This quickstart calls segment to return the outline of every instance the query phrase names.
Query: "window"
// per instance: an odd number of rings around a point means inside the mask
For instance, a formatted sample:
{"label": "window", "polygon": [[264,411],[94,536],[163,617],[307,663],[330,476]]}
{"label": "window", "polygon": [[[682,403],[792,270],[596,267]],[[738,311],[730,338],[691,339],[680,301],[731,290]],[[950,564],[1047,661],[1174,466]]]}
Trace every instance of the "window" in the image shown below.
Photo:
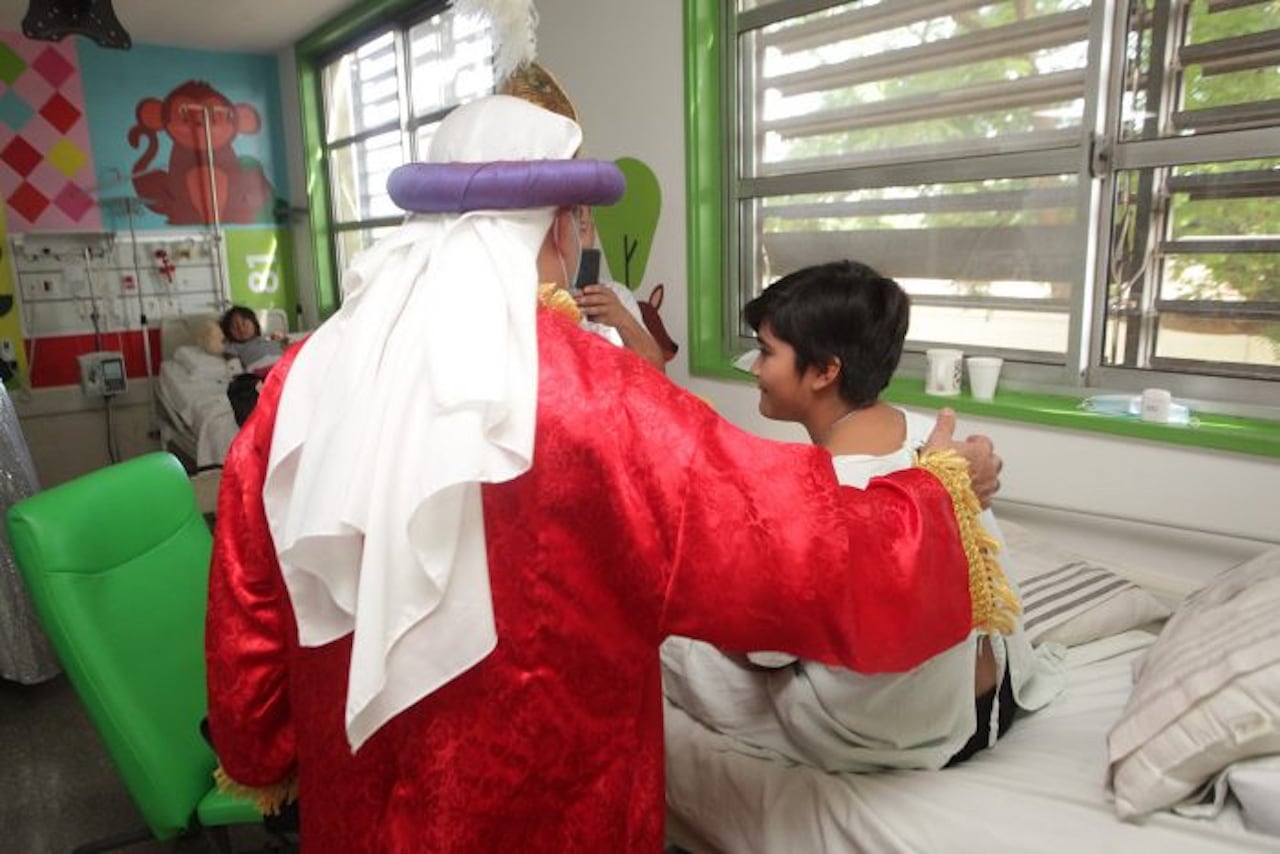
{"label": "window", "polygon": [[493,91],[492,46],[487,27],[481,18],[459,15],[437,3],[427,18],[419,15],[403,24],[381,27],[319,64],[323,118],[323,160],[327,164],[329,241],[336,270],[344,270],[353,256],[402,222],[403,214],[391,201],[385,190],[388,174],[400,164],[425,157],[430,138],[441,119],[455,106]]}
{"label": "window", "polygon": [[1109,266],[1106,272],[1106,322],[1102,329],[1101,365],[1223,377],[1280,378],[1280,139],[1280,3],[1221,0],[1175,3],[1145,1],[1130,9],[1124,52],[1111,189]]}
{"label": "window", "polygon": [[705,257],[721,244],[719,280],[729,282],[715,318],[694,306],[690,324],[722,324],[719,335],[695,330],[694,343],[718,349],[713,359],[693,357],[696,370],[753,346],[739,318],[742,304],[780,276],[809,264],[841,257],[859,259],[896,278],[913,296],[908,352],[944,344],[1005,357],[1010,382],[1038,389],[1167,387],[1202,400],[1274,405],[1280,394],[1280,4],[1247,0],[877,0],[841,2],[814,0],[691,0],[694,31],[719,30],[718,67],[691,70],[691,97],[706,95],[713,74],[725,133],[691,132],[691,182],[721,184],[721,220],[691,211],[694,256]]}

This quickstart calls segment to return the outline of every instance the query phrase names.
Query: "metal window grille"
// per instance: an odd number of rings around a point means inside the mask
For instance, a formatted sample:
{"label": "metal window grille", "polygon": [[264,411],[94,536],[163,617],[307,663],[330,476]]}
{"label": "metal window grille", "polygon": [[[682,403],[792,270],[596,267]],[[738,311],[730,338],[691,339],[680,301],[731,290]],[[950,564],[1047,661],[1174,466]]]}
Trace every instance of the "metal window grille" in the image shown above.
{"label": "metal window grille", "polygon": [[[863,0],[740,0],[728,18],[725,78],[735,93],[727,142],[730,293],[726,309],[731,349],[751,346],[739,319],[742,304],[780,276],[809,264],[845,257],[861,260],[896,278],[914,296],[909,352],[944,343],[1006,356],[1013,381],[1040,388],[1163,385],[1202,396],[1265,402],[1280,365],[1280,3],[1239,0],[1133,0],[1122,4],[1069,0]],[[1203,378],[1233,378],[1210,388]]]}
{"label": "metal window grille", "polygon": [[385,187],[389,172],[403,163],[424,157],[435,126],[453,107],[493,90],[492,45],[486,25],[476,18],[457,14],[437,2],[428,13],[368,35],[330,60],[322,67],[326,161],[328,165],[332,238],[338,269],[344,269],[352,257],[401,222],[404,214],[389,200]]}

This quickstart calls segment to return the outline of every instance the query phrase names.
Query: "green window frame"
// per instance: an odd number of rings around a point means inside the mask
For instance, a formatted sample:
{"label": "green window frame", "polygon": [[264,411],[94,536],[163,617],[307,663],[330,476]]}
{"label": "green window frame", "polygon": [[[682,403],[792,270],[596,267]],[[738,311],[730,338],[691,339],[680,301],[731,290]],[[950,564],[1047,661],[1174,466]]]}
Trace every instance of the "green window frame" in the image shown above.
{"label": "green window frame", "polygon": [[[433,126],[456,105],[477,94],[492,91],[492,75],[474,91],[459,96],[442,86],[432,86],[431,63],[442,57],[432,53],[431,45],[457,46],[436,23],[450,27],[451,5],[445,0],[367,0],[318,28],[295,46],[316,285],[317,314],[323,321],[339,308],[341,268],[350,256],[404,218],[388,204],[384,190],[385,173],[395,164],[421,158]],[[326,90],[350,95],[342,104],[326,105]],[[374,111],[362,97],[375,89],[381,111]],[[372,75],[362,73],[376,65]]]}

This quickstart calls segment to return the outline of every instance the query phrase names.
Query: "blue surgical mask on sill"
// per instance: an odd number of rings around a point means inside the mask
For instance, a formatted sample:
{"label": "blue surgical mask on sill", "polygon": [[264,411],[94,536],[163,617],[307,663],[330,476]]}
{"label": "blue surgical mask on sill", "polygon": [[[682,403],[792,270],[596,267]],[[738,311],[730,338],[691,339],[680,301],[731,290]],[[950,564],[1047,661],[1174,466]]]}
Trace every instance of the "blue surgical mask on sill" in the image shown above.
{"label": "blue surgical mask on sill", "polygon": [[[1141,419],[1142,395],[1113,394],[1093,395],[1083,400],[1079,405],[1080,409],[1103,415],[1128,418],[1135,420]],[[1168,418],[1163,423],[1187,426],[1198,426],[1198,420],[1193,417],[1187,405],[1175,401],[1170,404]]]}

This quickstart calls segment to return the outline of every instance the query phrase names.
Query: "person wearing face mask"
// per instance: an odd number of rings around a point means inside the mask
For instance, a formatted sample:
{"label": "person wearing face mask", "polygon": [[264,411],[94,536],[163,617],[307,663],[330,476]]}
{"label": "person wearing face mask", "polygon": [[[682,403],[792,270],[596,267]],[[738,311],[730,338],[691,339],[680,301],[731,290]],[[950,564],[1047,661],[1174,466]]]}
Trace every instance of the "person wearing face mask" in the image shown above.
{"label": "person wearing face mask", "polygon": [[[577,274],[577,284],[573,291],[575,301],[584,316],[583,326],[616,344],[635,352],[659,370],[665,372],[665,359],[660,347],[644,326],[639,307],[630,289],[618,283],[602,281],[586,282]],[[597,252],[595,227],[589,206],[577,206],[573,211],[579,248],[579,258],[585,257],[587,252]]]}
{"label": "person wearing face mask", "polygon": [[[580,326],[642,357],[647,362],[665,373],[666,360],[659,345],[644,326],[639,307],[631,290],[614,282],[581,281],[582,259],[587,251],[598,253],[595,228],[589,205],[574,205],[559,211],[549,237],[550,247],[544,247],[538,261],[540,281],[562,288],[571,295],[581,317]],[[522,98],[576,123],[580,121],[576,108],[554,77],[541,65],[530,63],[522,73],[507,76],[497,87],[498,93]],[[577,150],[573,156],[582,157],[582,150]]]}

